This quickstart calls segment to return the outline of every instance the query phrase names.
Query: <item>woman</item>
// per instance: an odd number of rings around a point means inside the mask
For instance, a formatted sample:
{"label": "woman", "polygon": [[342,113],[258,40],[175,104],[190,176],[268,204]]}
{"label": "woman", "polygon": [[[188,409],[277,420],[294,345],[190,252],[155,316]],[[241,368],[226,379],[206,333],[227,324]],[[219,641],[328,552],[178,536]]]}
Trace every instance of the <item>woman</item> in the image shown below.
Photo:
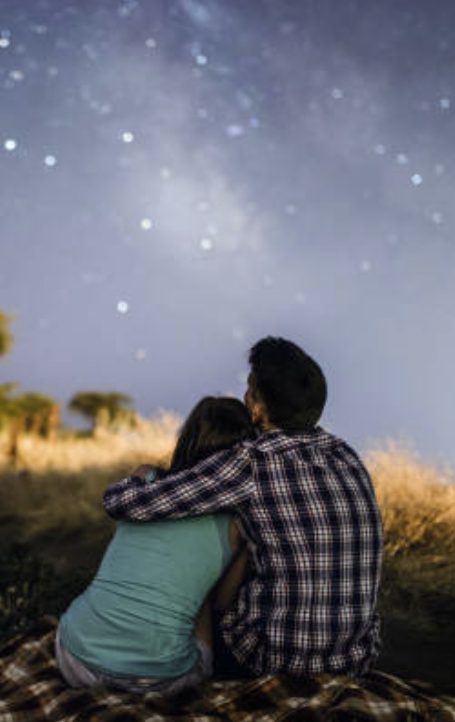
{"label": "woman", "polygon": [[[205,598],[242,544],[235,521],[224,513],[188,519],[150,523],[120,523],[91,584],[70,606],[60,621],[56,639],[56,655],[60,671],[70,685],[76,687],[109,685],[135,692],[157,691],[168,696],[196,684],[212,673],[210,610]],[[170,471],[176,472],[193,465],[205,457],[254,436],[254,429],[246,407],[236,399],[207,397],[197,404],[184,424],[173,455]],[[233,592],[231,583],[225,579],[221,591],[222,603],[227,604]],[[239,567],[245,568],[246,551],[233,567],[236,586],[240,583]]]}

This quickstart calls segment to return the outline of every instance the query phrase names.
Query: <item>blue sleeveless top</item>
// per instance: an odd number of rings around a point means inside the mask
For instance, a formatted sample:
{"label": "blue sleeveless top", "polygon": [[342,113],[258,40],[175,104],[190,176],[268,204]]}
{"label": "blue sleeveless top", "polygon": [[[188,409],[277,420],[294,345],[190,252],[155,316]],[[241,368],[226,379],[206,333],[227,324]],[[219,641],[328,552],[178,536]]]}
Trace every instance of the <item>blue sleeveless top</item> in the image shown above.
{"label": "blue sleeveless top", "polygon": [[195,617],[209,591],[220,576],[231,557],[228,533],[230,517],[226,513],[179,520],[148,523],[119,522],[113,538],[107,549],[96,576],[87,589],[74,600],[60,621],[60,631],[63,645],[86,665],[98,671],[117,676],[150,677],[162,678],[180,676],[193,667],[199,655],[193,634]]}

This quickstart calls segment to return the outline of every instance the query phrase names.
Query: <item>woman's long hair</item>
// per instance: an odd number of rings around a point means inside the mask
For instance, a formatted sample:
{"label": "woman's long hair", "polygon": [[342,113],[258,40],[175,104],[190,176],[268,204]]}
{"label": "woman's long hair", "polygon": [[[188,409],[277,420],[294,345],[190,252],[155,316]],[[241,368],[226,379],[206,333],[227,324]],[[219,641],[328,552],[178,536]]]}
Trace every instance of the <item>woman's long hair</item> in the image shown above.
{"label": "woman's long hair", "polygon": [[237,399],[226,397],[215,397],[209,396],[202,399],[193,409],[186,420],[180,433],[173,455],[170,468],[172,474],[194,465],[199,461],[218,451],[228,448],[245,439],[254,438],[255,430],[246,406]]}

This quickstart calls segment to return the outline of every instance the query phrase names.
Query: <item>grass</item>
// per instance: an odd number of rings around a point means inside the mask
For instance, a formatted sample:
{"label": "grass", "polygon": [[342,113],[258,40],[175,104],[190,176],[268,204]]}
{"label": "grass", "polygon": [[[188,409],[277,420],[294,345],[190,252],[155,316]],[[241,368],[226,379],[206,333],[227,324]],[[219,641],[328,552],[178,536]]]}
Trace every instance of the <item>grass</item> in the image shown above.
{"label": "grass", "polygon": [[[114,434],[101,428],[93,435],[64,433],[52,443],[35,436],[25,436],[20,441],[18,467],[23,472],[41,475],[56,472],[60,474],[79,473],[88,468],[104,470],[120,465],[132,465],[139,459],[151,459],[157,462],[166,463],[172,450],[177,430],[181,422],[180,417],[168,412],[164,412],[154,420],[137,419],[137,426],[133,429],[126,428]],[[3,457],[3,467],[5,472],[5,460],[7,444],[7,436],[5,431],[0,440],[0,465]]]}
{"label": "grass", "polygon": [[365,459],[368,468],[373,479],[386,533],[386,549],[388,557],[395,557],[415,551],[423,551],[436,555],[448,552],[455,553],[455,476],[449,468],[439,469],[421,461],[416,453],[389,443],[385,450],[370,452]]}
{"label": "grass", "polygon": [[[144,423],[134,432],[111,434],[104,432],[95,438],[63,437],[52,444],[32,438],[22,440],[19,469],[13,472],[0,462],[0,521],[3,533],[0,538],[0,636],[6,636],[27,626],[43,613],[60,614],[89,581],[97,567],[114,526],[101,507],[101,495],[108,483],[122,477],[137,463],[146,462],[166,465],[171,455],[179,420],[171,415],[163,415],[159,420]],[[455,689],[450,668],[455,638],[455,480],[451,469],[435,467],[425,463],[413,452],[390,443],[383,448],[366,454],[365,460],[373,479],[384,522],[386,546],[386,555],[380,599],[380,608],[384,621],[385,648],[380,667],[406,676],[428,679],[440,688],[454,693]]]}
{"label": "grass", "polygon": [[384,648],[380,663],[381,668],[409,677],[427,680],[440,689],[455,694],[455,682],[453,672],[453,651],[455,644],[455,477],[449,468],[440,468],[424,463],[417,454],[389,443],[385,449],[367,454],[366,461],[374,483],[385,529],[385,559],[379,604],[384,626]]}
{"label": "grass", "polygon": [[422,462],[415,453],[401,449],[390,443],[386,450],[372,452],[365,459],[373,479],[385,529],[385,562],[381,601],[389,616],[406,619],[407,623],[429,631],[452,623],[455,618],[455,479],[450,469],[439,469]]}

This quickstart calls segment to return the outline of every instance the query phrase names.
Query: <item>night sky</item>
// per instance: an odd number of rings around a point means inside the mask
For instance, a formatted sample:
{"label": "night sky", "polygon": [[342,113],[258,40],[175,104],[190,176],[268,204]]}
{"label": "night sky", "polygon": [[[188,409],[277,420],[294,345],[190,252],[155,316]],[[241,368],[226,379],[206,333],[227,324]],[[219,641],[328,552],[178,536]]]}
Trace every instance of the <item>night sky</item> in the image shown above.
{"label": "night sky", "polygon": [[203,394],[230,392],[243,395],[248,347],[265,334],[292,338],[319,361],[328,378],[329,402],[321,423],[363,450],[387,438],[409,440],[424,457],[454,464],[455,228],[455,3],[451,0],[203,0],[45,0],[0,0],[0,309],[15,314],[13,351],[0,365],[0,381],[18,381],[23,389],[47,392],[64,402],[79,390],[115,390],[131,394],[139,411],[149,416],[162,407],[185,414]]}

